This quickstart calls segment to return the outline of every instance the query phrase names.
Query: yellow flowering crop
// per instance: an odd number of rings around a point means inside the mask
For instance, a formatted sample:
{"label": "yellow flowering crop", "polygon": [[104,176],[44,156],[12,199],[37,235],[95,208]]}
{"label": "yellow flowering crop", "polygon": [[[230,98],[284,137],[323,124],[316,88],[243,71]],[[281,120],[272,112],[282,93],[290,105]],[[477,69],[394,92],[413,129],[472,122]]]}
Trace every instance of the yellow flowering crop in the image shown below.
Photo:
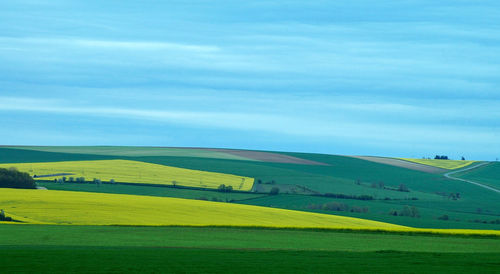
{"label": "yellow flowering crop", "polygon": [[[99,179],[103,181],[108,181],[113,179],[117,182],[130,183],[138,183],[172,185],[175,184],[183,186],[206,188],[216,188],[223,184],[227,186],[232,186],[234,190],[250,191],[254,182],[253,178],[228,174],[187,169],[129,160],[98,160],[96,161],[77,161],[55,162],[33,163],[0,164],[0,168],[16,167],[20,171],[27,172],[33,175],[48,175],[64,173],[70,173],[65,177],[83,177],[87,180]],[[62,177],[64,175],[39,178],[49,180]]]}
{"label": "yellow flowering crop", "polygon": [[46,190],[35,190],[13,189],[0,189],[0,209],[4,210],[6,215],[28,224],[93,225],[130,225],[153,226],[240,226],[290,228],[320,228],[387,231],[398,232],[417,232],[447,234],[464,234],[495,235],[500,236],[499,230],[443,229],[424,229],[408,227],[375,221],[348,217],[272,208],[237,204],[184,199],[133,195]]}
{"label": "yellow flowering crop", "polygon": [[150,226],[173,225],[207,226],[211,225],[224,226],[254,226],[277,227],[344,228],[405,228],[402,226],[355,218],[255,206],[175,198],[129,195],[47,190],[6,189],[0,189],[0,209],[4,209],[6,216],[19,217],[21,222],[34,223],[90,225],[146,225]]}
{"label": "yellow flowering crop", "polygon": [[419,159],[403,158],[399,158],[399,159],[411,162],[427,165],[450,170],[461,168],[469,165],[476,162],[478,161],[453,160],[449,160],[429,159]]}

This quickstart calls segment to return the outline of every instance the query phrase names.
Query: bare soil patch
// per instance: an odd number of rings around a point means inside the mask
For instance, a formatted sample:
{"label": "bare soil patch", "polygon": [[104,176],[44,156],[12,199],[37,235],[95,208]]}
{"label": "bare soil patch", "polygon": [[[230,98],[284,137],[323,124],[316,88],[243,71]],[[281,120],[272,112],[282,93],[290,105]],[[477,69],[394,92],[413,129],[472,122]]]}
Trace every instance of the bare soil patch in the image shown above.
{"label": "bare soil patch", "polygon": [[212,151],[221,152],[237,156],[248,158],[254,160],[266,162],[287,163],[309,165],[322,165],[326,166],[329,165],[324,163],[303,159],[287,155],[276,153],[255,151],[245,150],[221,149],[204,148],[204,150]]}
{"label": "bare soil patch", "polygon": [[440,168],[411,162],[398,159],[381,157],[369,156],[350,156],[352,157],[364,160],[390,165],[415,170],[430,173],[437,174],[446,172],[448,170]]}

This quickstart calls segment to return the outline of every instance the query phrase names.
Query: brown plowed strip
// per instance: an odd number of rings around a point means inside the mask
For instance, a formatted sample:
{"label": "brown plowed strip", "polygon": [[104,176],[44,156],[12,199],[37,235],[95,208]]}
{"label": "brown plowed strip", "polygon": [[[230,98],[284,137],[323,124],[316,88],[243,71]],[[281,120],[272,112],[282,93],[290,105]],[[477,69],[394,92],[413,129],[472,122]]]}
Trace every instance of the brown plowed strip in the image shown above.
{"label": "brown plowed strip", "polygon": [[212,151],[221,152],[238,156],[248,158],[254,160],[266,162],[287,163],[299,164],[308,165],[329,165],[324,163],[303,159],[287,155],[276,153],[255,151],[243,150],[224,149],[220,149],[204,148],[204,150]]}
{"label": "brown plowed strip", "polygon": [[352,157],[365,160],[374,162],[384,164],[410,169],[434,174],[443,173],[447,171],[446,169],[415,163],[398,159],[381,157],[367,156],[350,156]]}

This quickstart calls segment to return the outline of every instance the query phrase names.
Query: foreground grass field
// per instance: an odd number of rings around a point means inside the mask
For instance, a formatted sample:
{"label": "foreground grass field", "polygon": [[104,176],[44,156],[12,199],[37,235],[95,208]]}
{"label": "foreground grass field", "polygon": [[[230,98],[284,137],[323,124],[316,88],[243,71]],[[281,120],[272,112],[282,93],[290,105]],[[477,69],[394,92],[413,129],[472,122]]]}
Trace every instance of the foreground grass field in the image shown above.
{"label": "foreground grass field", "polygon": [[477,162],[478,161],[454,160],[449,160],[427,159],[420,159],[404,158],[400,158],[400,159],[411,162],[427,165],[445,169],[452,170],[462,168],[472,164],[473,163]]}
{"label": "foreground grass field", "polygon": [[235,190],[247,191],[251,189],[253,185],[254,179],[248,177],[180,168],[129,160],[100,160],[96,161],[71,161],[36,163],[24,163],[0,164],[0,168],[5,168],[14,167],[21,171],[30,173],[32,175],[44,176],[42,180],[51,180],[55,178],[70,177],[83,177],[87,180],[91,180],[95,178],[105,181],[115,180],[116,182],[129,183],[138,183],[168,185],[177,185],[191,187],[217,189],[222,183],[226,186],[231,186]]}
{"label": "foreground grass field", "polygon": [[133,272],[232,273],[426,273],[495,273],[500,265],[499,238],[419,235],[355,232],[321,231],[243,228],[141,227],[15,225],[0,225],[0,263],[3,272],[31,272],[35,269],[39,273],[97,272]]}

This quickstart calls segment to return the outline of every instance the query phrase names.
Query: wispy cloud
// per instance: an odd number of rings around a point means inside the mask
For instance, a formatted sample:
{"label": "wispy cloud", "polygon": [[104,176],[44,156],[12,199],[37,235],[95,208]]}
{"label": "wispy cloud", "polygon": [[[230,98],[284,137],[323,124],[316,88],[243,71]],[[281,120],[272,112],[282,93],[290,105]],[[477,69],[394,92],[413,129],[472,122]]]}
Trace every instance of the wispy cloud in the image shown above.
{"label": "wispy cloud", "polygon": [[[410,143],[423,141],[437,143],[444,145],[450,142],[473,143],[479,139],[483,142],[493,143],[497,140],[500,128],[493,131],[475,126],[465,126],[461,128],[440,125],[418,124],[401,124],[396,122],[380,121],[365,121],[342,116],[324,117],[317,120],[314,116],[308,117],[287,113],[286,115],[274,113],[202,111],[192,110],[178,110],[174,108],[170,110],[130,108],[125,108],[105,106],[101,107],[69,105],[69,102],[57,100],[16,98],[0,97],[0,111],[18,111],[35,113],[39,112],[63,115],[72,115],[92,117],[103,117],[113,119],[124,119],[130,121],[138,120],[151,121],[162,124],[173,124],[201,128],[224,129],[222,130],[261,131],[286,136],[291,136],[315,139],[338,138],[370,142]],[[373,108],[377,111],[387,111],[391,114],[396,115],[415,108],[402,105],[388,104],[363,104],[359,106],[338,104],[344,106],[338,114],[353,115],[357,111]],[[349,108],[350,112],[345,113]]]}
{"label": "wispy cloud", "polygon": [[186,44],[170,42],[142,41],[105,40],[89,39],[70,37],[37,38],[31,37],[14,38],[10,37],[0,37],[0,42],[3,44],[38,47],[70,47],[76,50],[80,47],[99,49],[122,50],[136,50],[145,51],[168,50],[182,51],[203,52],[215,52],[221,50],[216,46],[206,45]]}
{"label": "wispy cloud", "polygon": [[232,1],[217,2],[193,1],[156,2],[148,6],[132,1],[101,2],[97,1],[1,1],[0,9],[0,112],[8,115],[10,124],[0,129],[0,143],[8,136],[13,140],[17,122],[19,130],[28,124],[40,131],[49,128],[70,139],[66,131],[76,120],[79,124],[73,130],[86,134],[92,133],[94,143],[101,139],[93,135],[120,135],[128,126],[140,129],[129,140],[150,138],[162,146],[163,135],[180,142],[175,145],[194,145],[221,146],[225,144],[266,149],[278,148],[296,150],[311,146],[330,152],[346,147],[352,150],[388,151],[435,150],[458,148],[490,156],[495,154],[484,147],[497,147],[500,132],[500,78],[500,46],[498,14],[500,4],[492,0],[472,4],[466,1],[379,1],[375,4],[357,1],[262,1],[243,3]]}

